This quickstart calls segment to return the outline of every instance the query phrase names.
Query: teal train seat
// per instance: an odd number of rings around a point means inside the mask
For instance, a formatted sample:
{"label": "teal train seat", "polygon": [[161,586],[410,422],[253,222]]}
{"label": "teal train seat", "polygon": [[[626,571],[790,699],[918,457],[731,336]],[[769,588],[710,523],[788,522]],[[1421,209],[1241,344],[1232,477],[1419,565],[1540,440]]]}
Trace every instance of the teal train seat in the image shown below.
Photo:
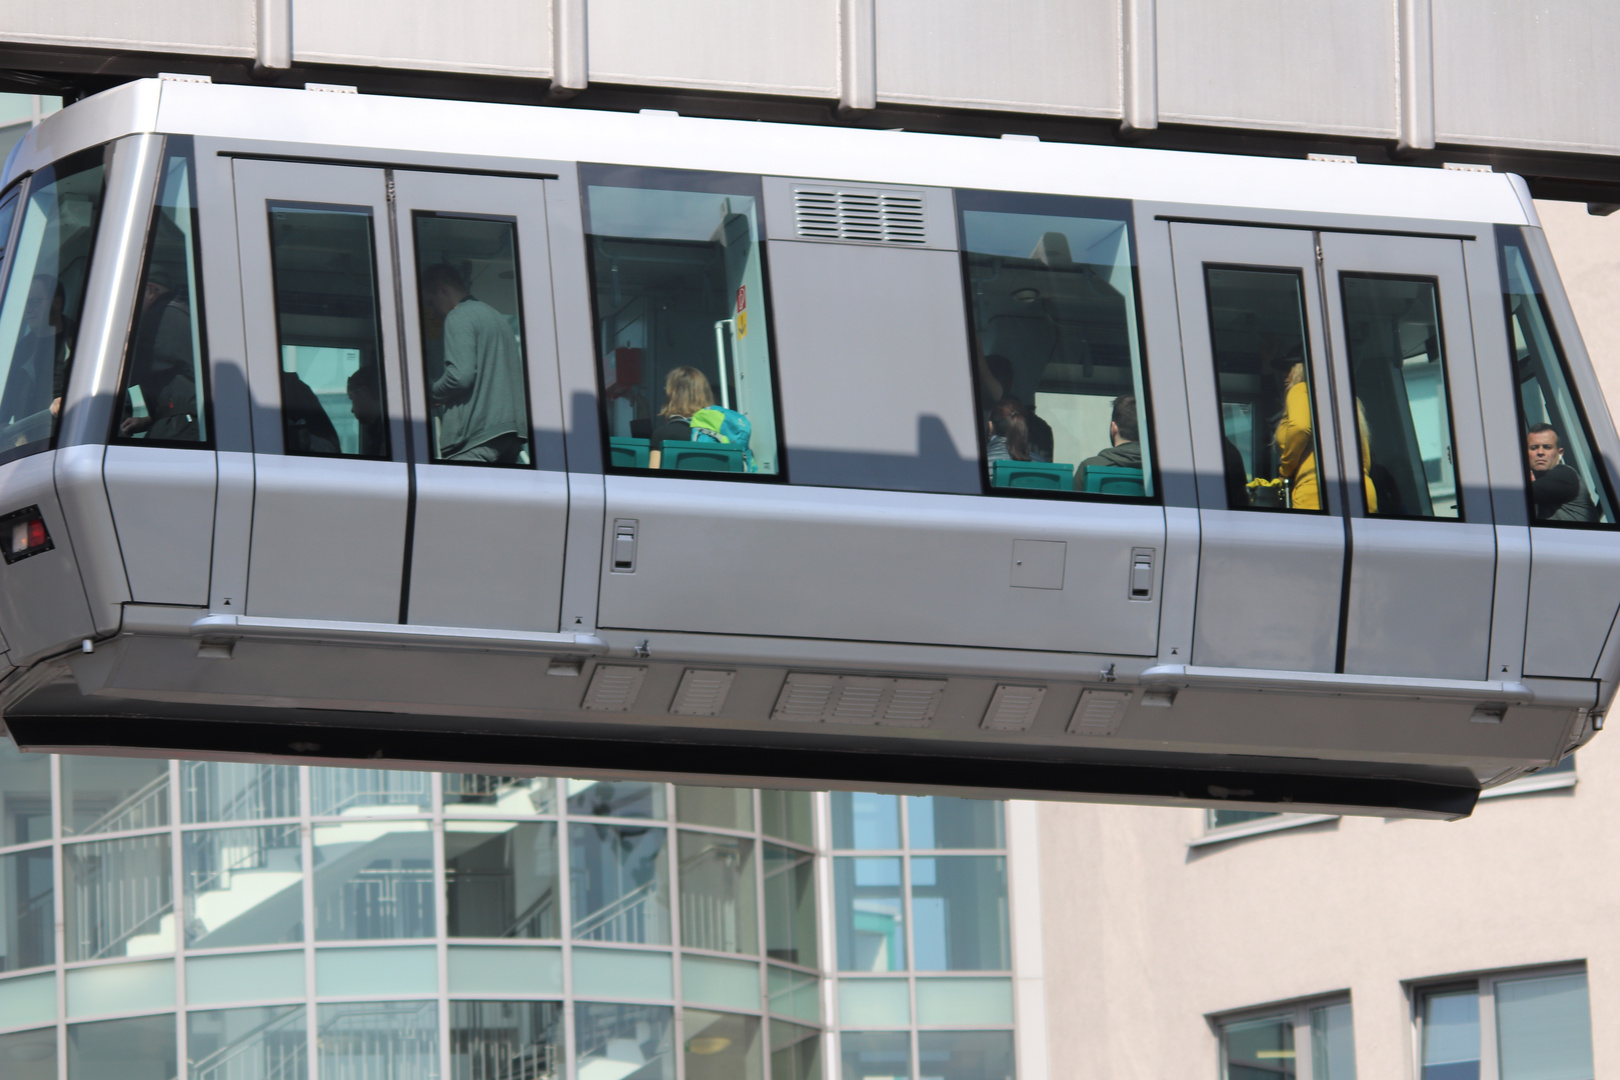
{"label": "teal train seat", "polygon": [[610,456],[611,464],[616,467],[645,468],[649,467],[650,440],[642,438],[618,437],[610,437]]}
{"label": "teal train seat", "polygon": [[1141,469],[1128,467],[1104,466],[1084,466],[1082,491],[1089,492],[1140,497],[1145,497],[1146,492]]}
{"label": "teal train seat", "polygon": [[667,441],[664,445],[661,462],[662,469],[741,473],[746,471],[745,455],[747,451],[742,447],[710,442],[685,442]]}
{"label": "teal train seat", "polygon": [[992,462],[992,486],[1002,488],[1019,488],[1060,490],[1069,491],[1073,486],[1074,466],[1069,464],[1008,460],[997,460]]}

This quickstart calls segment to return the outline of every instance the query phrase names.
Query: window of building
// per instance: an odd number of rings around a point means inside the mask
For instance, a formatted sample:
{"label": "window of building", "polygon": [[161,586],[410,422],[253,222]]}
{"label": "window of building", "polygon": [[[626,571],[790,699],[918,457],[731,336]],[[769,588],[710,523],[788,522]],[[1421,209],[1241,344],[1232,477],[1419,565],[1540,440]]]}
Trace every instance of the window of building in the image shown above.
{"label": "window of building", "polygon": [[758,177],[612,166],[581,166],[602,402],[611,470],[651,469],[758,476],[779,475],[781,464],[767,294],[768,280],[760,222],[761,186]]}
{"label": "window of building", "polygon": [[1578,783],[1575,755],[1570,753],[1557,764],[1519,777],[1502,784],[1482,790],[1479,796],[1482,800],[1561,789],[1573,788]]}
{"label": "window of building", "polygon": [[1227,1016],[1216,1020],[1221,1046],[1222,1080],[1354,1080],[1356,1067],[1351,1002],[1330,999],[1305,1002]]}
{"label": "window of building", "polygon": [[1190,847],[1204,846],[1261,834],[1336,820],[1338,815],[1210,808],[1201,812],[1203,823],[1203,831],[1187,842]]}
{"label": "window of building", "polygon": [[1418,987],[1415,994],[1420,1080],[1590,1080],[1594,1075],[1588,983],[1584,965],[1505,973],[1494,973],[1449,983]]}
{"label": "window of building", "polygon": [[975,379],[987,483],[992,491],[1075,492],[1142,498],[1154,496],[1148,398],[1145,384],[1129,203],[1115,201],[960,190],[957,197],[974,346]]}
{"label": "window of building", "polygon": [[1513,357],[1517,404],[1526,441],[1527,489],[1531,521],[1539,525],[1615,525],[1614,495],[1593,452],[1589,426],[1571,387],[1566,361],[1522,231],[1500,225],[1497,230],[1510,351]]}

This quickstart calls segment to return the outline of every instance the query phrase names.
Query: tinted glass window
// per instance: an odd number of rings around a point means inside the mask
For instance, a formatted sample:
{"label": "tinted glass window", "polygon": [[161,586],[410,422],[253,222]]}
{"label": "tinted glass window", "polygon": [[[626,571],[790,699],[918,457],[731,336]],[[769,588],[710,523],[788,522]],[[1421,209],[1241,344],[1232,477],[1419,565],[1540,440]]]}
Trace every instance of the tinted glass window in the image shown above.
{"label": "tinted glass window", "polygon": [[1223,1029],[1225,1080],[1293,1080],[1297,1075],[1295,1064],[1294,1026],[1292,1015],[1235,1022],[1225,1025]]}
{"label": "tinted glass window", "polygon": [[1614,500],[1596,460],[1585,418],[1571,390],[1564,357],[1523,238],[1516,229],[1498,229],[1508,333],[1522,427],[1525,434],[1527,478],[1532,522],[1539,524],[1615,524]]}
{"label": "tinted glass window", "polygon": [[1321,479],[1315,452],[1315,401],[1302,278],[1298,270],[1205,266],[1205,282],[1222,429],[1227,501],[1229,509],[1322,510]]}
{"label": "tinted glass window", "polygon": [[1134,250],[1126,203],[980,192],[959,192],[963,249],[975,346],[975,375],[988,481],[993,488],[1088,492],[1139,497],[1152,496],[1151,449],[1136,296]]}
{"label": "tinted glass window", "polygon": [[115,439],[186,444],[206,443],[211,435],[205,412],[205,376],[200,279],[197,254],[197,213],[190,139],[172,139],[161,169],[157,197],[121,387]]}
{"label": "tinted glass window", "polygon": [[[466,464],[528,465],[531,460],[517,253],[517,226],[512,219],[419,212],[413,213],[425,383],[430,407],[429,450],[432,461]],[[379,442],[387,422],[380,408],[370,409],[362,425],[376,428],[371,441]]]}
{"label": "tinted glass window", "polygon": [[582,167],[604,418],[609,437],[610,464],[615,467],[769,475],[780,471],[757,178],[610,167]]}
{"label": "tinted glass window", "polygon": [[1356,405],[1359,449],[1368,512],[1376,515],[1415,518],[1461,519],[1462,513],[1454,460],[1452,431],[1437,283],[1432,279],[1400,278],[1344,273],[1341,283],[1350,374]]}
{"label": "tinted glass window", "polygon": [[271,203],[269,220],[281,365],[282,415],[286,454],[388,458],[384,386],[372,216],[369,208],[317,206]]}
{"label": "tinted glass window", "polygon": [[1478,1080],[1480,1065],[1480,1024],[1478,991],[1473,986],[1465,989],[1432,992],[1424,995],[1421,1008],[1421,1080]]}
{"label": "tinted glass window", "polygon": [[105,168],[101,149],[66,159],[35,174],[29,181],[0,309],[0,460],[46,449],[56,432],[80,320],[101,203]]}

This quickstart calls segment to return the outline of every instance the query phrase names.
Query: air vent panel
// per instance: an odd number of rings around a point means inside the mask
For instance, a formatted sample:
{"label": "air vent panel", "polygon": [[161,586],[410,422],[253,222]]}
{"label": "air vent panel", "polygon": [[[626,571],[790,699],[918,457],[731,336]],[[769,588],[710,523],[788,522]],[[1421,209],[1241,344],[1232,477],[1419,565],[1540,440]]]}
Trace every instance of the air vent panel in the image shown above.
{"label": "air vent panel", "polygon": [[601,665],[594,669],[583,703],[585,710],[624,712],[631,708],[639,692],[647,669],[641,666]]}
{"label": "air vent panel", "polygon": [[860,676],[842,676],[796,672],[788,674],[772,714],[772,720],[914,727],[928,726],[934,716],[947,684],[945,680],[909,679]]}
{"label": "air vent panel", "polygon": [[923,191],[900,189],[865,189],[796,185],[793,189],[796,235],[802,239],[868,243],[920,247],[928,244],[926,201]]}

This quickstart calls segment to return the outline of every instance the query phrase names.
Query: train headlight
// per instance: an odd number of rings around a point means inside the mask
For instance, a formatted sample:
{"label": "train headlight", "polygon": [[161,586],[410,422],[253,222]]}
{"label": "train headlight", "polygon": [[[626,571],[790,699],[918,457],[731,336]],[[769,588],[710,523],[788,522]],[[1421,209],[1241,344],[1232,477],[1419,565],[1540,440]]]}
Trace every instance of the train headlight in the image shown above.
{"label": "train headlight", "polygon": [[7,515],[0,519],[0,553],[8,565],[24,558],[50,550],[54,547],[38,506],[34,505]]}

